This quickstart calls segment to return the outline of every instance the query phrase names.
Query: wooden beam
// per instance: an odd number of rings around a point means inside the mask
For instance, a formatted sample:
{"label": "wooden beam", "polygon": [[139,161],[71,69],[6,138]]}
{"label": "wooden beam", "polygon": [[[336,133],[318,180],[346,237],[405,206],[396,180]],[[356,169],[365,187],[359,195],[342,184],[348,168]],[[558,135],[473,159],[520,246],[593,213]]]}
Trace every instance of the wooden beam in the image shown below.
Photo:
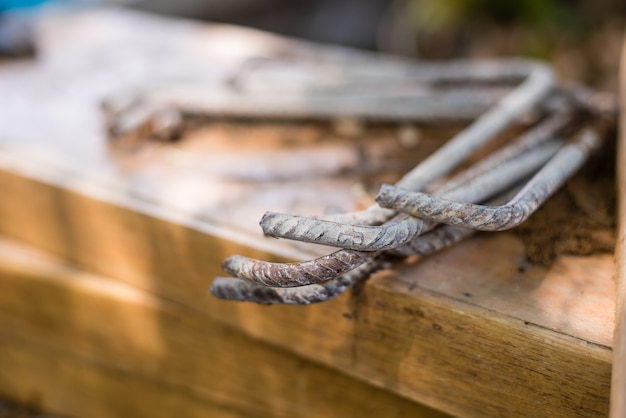
{"label": "wooden beam", "polygon": [[6,242],[0,242],[0,356],[0,394],[28,403],[33,403],[45,410],[71,416],[112,417],[148,416],[153,417],[190,416],[234,417],[387,416],[444,417],[442,414],[328,368],[300,358],[289,352],[252,339],[231,328],[205,318],[176,303],[164,300],[117,281],[82,272],[41,254]]}
{"label": "wooden beam", "polygon": [[[216,301],[206,294],[211,277],[219,273],[219,259],[232,252],[273,259],[275,254],[215,237],[161,216],[147,215],[140,205],[130,209],[60,187],[5,171],[0,173],[0,187],[6,195],[0,204],[0,229],[5,233],[100,274],[115,277],[145,291],[173,301],[263,340],[443,411],[460,416],[524,416],[551,413],[555,416],[604,416],[607,412],[611,361],[612,261],[610,256],[585,257],[556,265],[552,270],[533,268],[521,273],[516,263],[523,258],[523,245],[509,234],[481,237],[388,274],[378,275],[362,288],[329,303],[307,307],[272,307]],[[21,201],[21,207],[4,202]],[[36,213],[22,207],[39,207]],[[595,286],[584,284],[593,279]]]}
{"label": "wooden beam", "polygon": [[121,372],[114,368],[103,366],[92,361],[87,361],[59,349],[55,349],[10,335],[0,335],[0,354],[3,364],[0,370],[0,395],[46,411],[64,416],[87,416],[97,418],[106,418],[126,416],[143,416],[166,417],[176,416],[195,417],[223,417],[236,418],[261,416],[268,417],[273,416],[260,408],[249,410],[236,410],[232,406],[215,403],[200,394],[135,374]]}

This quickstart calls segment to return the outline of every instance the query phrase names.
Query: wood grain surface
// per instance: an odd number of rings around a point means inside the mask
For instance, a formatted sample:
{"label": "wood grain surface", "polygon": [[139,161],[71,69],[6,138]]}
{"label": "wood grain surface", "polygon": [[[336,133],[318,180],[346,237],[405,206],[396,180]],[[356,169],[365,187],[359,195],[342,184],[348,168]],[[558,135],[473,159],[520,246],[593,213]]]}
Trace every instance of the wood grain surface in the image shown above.
{"label": "wood grain surface", "polygon": [[[0,204],[3,233],[55,254],[90,271],[115,277],[141,290],[178,303],[215,320],[232,326],[247,334],[431,406],[459,416],[519,416],[551,414],[566,416],[601,416],[607,413],[611,361],[612,295],[612,257],[602,256],[565,259],[550,270],[534,267],[520,273],[519,264],[523,259],[523,245],[511,235],[478,237],[449,250],[371,279],[364,287],[334,301],[311,307],[272,307],[216,301],[206,293],[210,278],[220,273],[219,262],[223,256],[233,252],[277,260],[273,253],[215,236],[201,229],[142,213],[140,207],[130,209],[2,171],[0,182],[8,201],[21,201],[25,206]],[[24,211],[24,207],[47,208],[42,212]]]}
{"label": "wood grain surface", "polygon": [[69,416],[110,417],[132,416],[169,417],[174,416],[257,417],[398,416],[433,417],[446,416],[386,391],[376,388],[346,375],[245,336],[231,328],[209,320],[176,303],[159,298],[120,282],[82,272],[44,255],[7,242],[0,242],[0,287],[2,295],[0,314],[0,354],[3,366],[0,372],[0,393],[49,411]]}

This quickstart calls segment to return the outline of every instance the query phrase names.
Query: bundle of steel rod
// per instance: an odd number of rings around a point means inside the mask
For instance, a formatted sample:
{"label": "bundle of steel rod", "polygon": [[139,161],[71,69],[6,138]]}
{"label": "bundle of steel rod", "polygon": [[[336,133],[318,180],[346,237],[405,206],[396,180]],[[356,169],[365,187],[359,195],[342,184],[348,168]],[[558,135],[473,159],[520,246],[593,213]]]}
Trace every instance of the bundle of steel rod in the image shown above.
{"label": "bundle of steel rod", "polygon": [[[449,246],[471,235],[476,231],[499,231],[515,227],[525,220],[575,173],[601,144],[604,129],[612,116],[611,104],[601,106],[590,92],[582,88],[563,88],[555,86],[551,69],[542,63],[515,60],[502,62],[454,63],[431,70],[418,71],[420,76],[441,83],[454,81],[475,82],[518,81],[519,85],[433,154],[408,173],[394,186],[384,185],[376,198],[378,204],[363,211],[316,218],[266,212],[260,223],[265,235],[342,248],[332,254],[299,263],[271,263],[235,255],[224,261],[223,269],[235,278],[217,278],[210,291],[217,298],[271,304],[308,304],[330,300],[358,283],[365,280],[391,257],[429,254]],[[469,158],[472,153],[534,110],[537,120],[521,135],[472,166],[449,178],[441,180]],[[386,117],[406,117],[406,113],[390,114]],[[454,112],[450,107],[442,113]],[[352,109],[357,115],[360,109]]]}
{"label": "bundle of steel rod", "polygon": [[[260,222],[265,235],[341,248],[331,254],[298,263],[271,263],[235,255],[224,261],[222,268],[234,278],[217,278],[211,288],[212,295],[222,299],[274,304],[308,304],[329,300],[369,277],[390,258],[433,253],[472,235],[476,231],[498,231],[519,225],[574,174],[601,143],[604,128],[613,117],[614,105],[582,87],[557,87],[551,68],[540,62],[516,59],[488,61],[454,61],[443,64],[418,64],[402,61],[359,59],[327,65],[276,66],[270,61],[245,66],[225,83],[217,86],[173,85],[145,89],[115,97],[105,103],[109,132],[113,139],[138,131],[158,137],[169,134],[188,115],[215,115],[254,118],[295,118],[325,120],[348,117],[372,120],[442,123],[454,119],[471,123],[392,186],[384,185],[376,198],[377,204],[363,211],[310,218],[286,214],[266,213]],[[457,169],[478,150],[521,121],[531,119],[527,129],[511,141],[464,170]],[[508,86],[506,93],[494,93],[494,86]],[[255,76],[263,81],[255,84]]]}

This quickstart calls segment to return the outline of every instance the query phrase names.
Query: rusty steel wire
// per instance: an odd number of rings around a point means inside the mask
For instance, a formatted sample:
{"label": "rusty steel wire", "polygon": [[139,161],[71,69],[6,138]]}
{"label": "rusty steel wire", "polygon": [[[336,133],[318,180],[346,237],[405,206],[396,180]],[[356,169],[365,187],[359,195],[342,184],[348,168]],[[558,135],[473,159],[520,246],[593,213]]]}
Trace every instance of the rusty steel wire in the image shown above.
{"label": "rusty steel wire", "polygon": [[[544,65],[532,63],[527,65],[507,66],[506,70],[511,71],[517,75],[521,73],[527,76],[526,80],[508,95],[497,105],[475,121],[466,129],[449,141],[445,145],[402,178],[396,185],[413,190],[421,190],[430,182],[448,173],[469,157],[470,153],[487,142],[519,118],[532,107],[537,106],[539,102],[553,87],[553,78],[550,69]],[[343,270],[338,270],[347,256],[342,250],[325,257],[323,261],[319,258],[311,262],[283,264],[264,263],[258,260],[244,259],[237,257],[232,257],[224,262],[223,267],[233,276],[262,283],[267,281],[267,273],[286,280],[286,286],[296,282],[300,284],[312,284],[316,281],[303,282],[303,273],[312,267],[318,269],[321,264],[327,273],[323,275],[314,274],[309,276],[328,280],[329,274],[341,274]],[[399,242],[392,241],[395,246],[408,242],[417,234],[425,231],[416,220],[407,218],[402,226],[396,227],[396,231],[405,227],[404,239]],[[456,63],[444,71],[440,69],[441,79],[448,80],[457,77],[469,78],[464,65]],[[344,240],[352,246],[357,244],[361,235],[352,236],[349,232],[337,236],[340,241]],[[367,217],[374,216],[380,219],[382,208],[362,212]],[[480,75],[489,74],[493,77],[495,68],[485,64]],[[369,224],[371,220],[359,215],[354,215],[361,224]],[[383,220],[388,219],[395,212],[383,213]],[[272,280],[275,285],[281,286],[282,279]],[[395,235],[388,238],[394,241]],[[373,250],[366,245],[367,250]]]}
{"label": "rusty steel wire", "polygon": [[[395,186],[384,186],[377,198],[378,204],[363,211],[313,218],[267,212],[260,223],[266,235],[339,247],[339,251],[311,260],[293,263],[271,263],[240,256],[232,256],[224,261],[223,269],[235,278],[217,278],[210,289],[213,295],[222,299],[272,304],[310,304],[332,299],[367,278],[382,266],[390,255],[397,256],[424,255],[441,250],[471,235],[477,230],[491,230],[515,226],[529,215],[584,163],[588,156],[599,144],[599,136],[592,128],[586,128],[573,140],[563,145],[560,139],[569,136],[568,129],[581,113],[589,113],[580,102],[555,89],[551,69],[540,63],[513,60],[499,67],[494,62],[471,66],[461,63],[453,63],[448,66],[435,66],[411,74],[408,67],[392,67],[402,76],[410,75],[433,82],[509,80],[522,82],[492,108],[403,177]],[[539,109],[544,115],[541,120],[512,142],[446,180],[440,181],[469,158],[471,154],[517,122],[521,117]],[[490,201],[485,205],[477,205],[496,195],[504,193],[508,200],[520,181],[529,177],[533,178],[505,206],[498,206],[503,200]],[[351,80],[367,80],[369,73],[352,68]],[[419,193],[425,190],[437,195]],[[397,214],[397,209],[408,214]]]}
{"label": "rusty steel wire", "polygon": [[281,288],[266,286],[241,279],[225,278],[216,278],[210,290],[213,295],[221,299],[256,302],[266,304],[308,304],[317,303],[329,300],[341,294],[354,285],[366,279],[381,267],[381,262],[375,257],[371,257],[356,268],[342,275],[318,284],[311,284],[298,287]]}
{"label": "rusty steel wire", "polygon": [[[507,114],[515,118],[519,107],[532,107],[536,97],[546,95],[553,86],[552,70],[542,63],[529,60],[513,60],[452,61],[444,64],[432,63],[415,64],[401,60],[386,60],[357,57],[358,66],[353,55],[349,65],[324,65],[312,60],[305,62],[306,76],[298,78],[297,88],[287,81],[293,78],[294,69],[289,60],[270,60],[278,63],[265,72],[256,67],[252,71],[260,80],[249,82],[241,81],[242,76],[204,84],[197,81],[161,83],[114,95],[101,103],[111,140],[138,133],[143,137],[163,138],[173,134],[182,123],[185,116],[204,116],[288,119],[332,120],[339,118],[357,118],[362,120],[432,122],[484,120],[476,128],[468,131],[465,139],[468,147],[474,146],[475,137],[496,132],[509,122]],[[503,100],[485,84],[513,85],[521,82],[520,86]],[[446,89],[441,87],[450,84],[483,84],[482,89]],[[500,109],[495,116],[484,117],[494,106]]]}
{"label": "rusty steel wire", "polygon": [[[381,251],[395,248],[409,242],[414,237],[431,229],[435,224],[412,216],[402,217],[398,220],[389,222],[381,226],[364,226],[339,223],[320,219],[273,213],[265,213],[260,223],[265,235],[361,251]],[[501,164],[495,159],[490,161],[496,165],[490,170],[471,170],[478,175],[468,177],[454,188],[441,195],[450,200],[457,200],[469,202],[480,202],[506,189],[535,172],[557,151],[560,145],[559,141],[552,141],[536,147]]]}
{"label": "rusty steel wire", "polygon": [[[303,305],[327,301],[338,296],[356,284],[365,280],[381,268],[385,260],[384,255],[375,255],[369,254],[368,260],[363,263],[356,268],[340,276],[323,282],[295,287],[276,287],[268,286],[238,278],[228,278],[220,277],[216,278],[210,290],[213,295],[221,299],[237,301],[246,301],[267,304],[292,304]],[[441,225],[433,230],[416,238],[409,244],[398,248],[393,254],[405,256],[414,255],[427,255],[448,247],[474,234],[474,230],[446,225]]]}
{"label": "rusty steel wire", "polygon": [[[357,267],[383,250],[394,249],[410,242],[417,236],[435,227],[436,223],[428,222],[412,217],[404,217],[401,221],[389,223],[380,227],[352,225],[338,225],[332,222],[330,227],[326,225],[328,221],[287,216],[287,223],[278,223],[287,231],[291,230],[298,231],[288,223],[294,219],[301,229],[300,236],[296,233],[294,238],[306,241],[305,232],[317,238],[324,233],[335,234],[345,233],[346,242],[343,249],[316,259],[298,263],[272,263],[235,255],[225,260],[223,264],[224,270],[233,276],[263,285],[279,287],[289,287],[320,283],[338,276]],[[494,168],[468,180],[466,185],[449,192],[447,195],[459,198],[466,198],[476,201],[483,201],[497,193],[510,187],[520,180],[536,171],[557,151],[558,143],[548,142]],[[356,251],[352,249],[356,244],[368,244],[367,251]],[[374,238],[366,242],[363,237],[368,230],[372,230]],[[397,229],[406,228],[399,233]],[[308,224],[302,229],[302,223]],[[359,243],[358,238],[364,239]]]}
{"label": "rusty steel wire", "polygon": [[[417,236],[409,242],[386,253],[396,256],[406,257],[416,255],[425,255],[433,253],[448,247],[476,233],[476,230],[444,224],[438,224],[433,230],[426,234],[421,236]],[[520,186],[515,186],[507,191],[502,193],[486,202],[487,205],[499,205],[508,201],[519,192]]]}
{"label": "rusty steel wire", "polygon": [[569,143],[564,145],[554,157],[542,168],[512,200],[505,205],[493,207],[463,202],[439,196],[416,192],[408,192],[389,185],[383,185],[376,199],[380,205],[402,211],[417,217],[441,223],[483,231],[501,231],[517,226],[529,217],[540,205],[560,188],[570,176],[578,170],[586,160],[590,153],[600,146],[601,139],[596,131],[585,128]]}
{"label": "rusty steel wire", "polygon": [[341,250],[334,253],[311,260],[298,263],[272,263],[236,255],[230,257],[224,261],[222,266],[225,271],[233,276],[263,285],[277,287],[292,287],[319,283],[329,280],[354,269],[376,255],[358,251],[346,250]]}
{"label": "rusty steel wire", "polygon": [[[304,285],[299,287],[275,287],[252,282],[244,279],[217,277],[210,290],[213,295],[221,299],[237,301],[245,301],[266,304],[287,304],[304,305],[323,302],[335,298],[354,285],[365,280],[381,268],[386,259],[379,253],[375,255],[369,253],[369,259],[358,267],[340,276],[315,284]],[[397,256],[428,255],[448,247],[474,234],[475,230],[447,225],[440,225],[431,231],[423,235],[417,237],[409,243],[395,249],[390,253]],[[495,204],[508,199],[511,193],[509,192],[489,202]]]}

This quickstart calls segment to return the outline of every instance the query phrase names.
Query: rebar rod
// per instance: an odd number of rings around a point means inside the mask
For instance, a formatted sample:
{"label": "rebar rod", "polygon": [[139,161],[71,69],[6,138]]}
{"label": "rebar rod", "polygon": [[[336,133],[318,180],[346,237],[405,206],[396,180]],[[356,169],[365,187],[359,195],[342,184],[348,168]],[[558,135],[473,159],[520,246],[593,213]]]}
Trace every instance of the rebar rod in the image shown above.
{"label": "rebar rod", "polygon": [[216,278],[210,290],[213,295],[221,299],[253,302],[265,304],[309,304],[327,301],[343,293],[356,284],[370,277],[380,266],[380,262],[375,258],[371,258],[357,268],[336,278],[317,284],[312,284],[298,287],[280,288],[267,286],[236,278]]}
{"label": "rebar rod", "polygon": [[[470,121],[484,114],[500,99],[500,95],[477,91],[460,91],[455,95],[447,94],[444,89],[431,87],[451,83],[502,83],[510,85],[527,78],[516,90],[522,89],[532,94],[533,86],[537,87],[543,78],[551,84],[551,70],[543,64],[528,60],[514,60],[453,61],[448,63],[409,63],[396,60],[389,63],[379,60],[364,60],[362,65],[347,65],[327,71],[328,67],[310,62],[312,77],[300,81],[299,89],[284,89],[292,69],[287,65],[287,75],[280,77],[275,75],[263,81],[264,90],[256,91],[230,79],[204,84],[198,81],[162,83],[111,96],[102,103],[110,139],[136,134],[142,137],[159,137],[175,131],[185,116],[198,116],[327,120],[356,117],[363,120],[428,122],[449,120]],[[398,85],[403,86],[401,91],[396,90]],[[278,72],[275,66],[271,72]]]}
{"label": "rebar rod", "polygon": [[[473,150],[486,143],[538,103],[553,88],[553,76],[550,68],[542,64],[533,63],[526,67],[516,68],[517,72],[526,70],[527,77],[520,85],[495,106],[402,178],[397,184],[412,190],[421,190],[430,182],[448,173],[465,160]],[[320,258],[299,263],[278,264],[238,257],[226,259],[223,266],[232,275],[261,283],[269,280],[273,283],[289,286],[318,283],[327,279],[333,274],[340,275],[344,270],[332,268],[343,264],[343,259],[355,259],[354,254],[345,254],[343,249],[323,257],[325,262],[320,270]],[[366,254],[358,254],[360,265],[372,257]],[[379,218],[382,211],[375,209],[364,213],[369,216],[374,212]],[[394,212],[386,211],[384,215],[385,220],[392,216]],[[310,276],[306,273],[312,266],[316,272]],[[406,243],[415,235],[407,236]],[[365,224],[370,223],[370,218]]]}
{"label": "rebar rod", "polygon": [[[265,304],[309,304],[323,302],[338,296],[356,284],[367,279],[380,268],[384,259],[384,255],[377,255],[356,268],[341,276],[321,283],[287,288],[267,286],[237,278],[216,278],[210,290],[213,295],[221,299],[253,302]],[[410,243],[394,250],[391,254],[404,256],[419,255],[427,255],[451,246],[476,233],[477,231],[448,225],[440,225],[433,230],[423,235],[417,237]],[[493,200],[494,204],[506,199],[513,193],[509,191]]]}
{"label": "rebar rod", "polygon": [[[395,248],[409,242],[416,236],[433,228],[436,224],[412,217],[403,217],[399,220],[379,226],[367,226],[344,224],[319,219],[267,212],[263,217],[260,224],[265,234],[269,236],[338,247],[346,249],[362,251],[381,251]],[[457,184],[455,188],[442,195],[448,199],[472,202],[479,202],[509,188],[519,181],[535,172],[547,162],[559,148],[560,142],[552,141],[536,147],[489,170],[482,170],[475,178],[465,179],[465,183]],[[498,163],[499,159],[492,162]]]}
{"label": "rebar rod", "polygon": [[[517,69],[514,65],[510,70],[515,70],[517,75],[523,72],[526,76],[525,80],[504,98],[494,107],[477,119],[465,129],[451,139],[433,154],[402,177],[396,185],[402,188],[413,191],[421,191],[430,183],[447,174],[468,158],[472,152],[488,142],[512,124],[524,114],[534,108],[539,107],[538,103],[553,89],[554,78],[551,69],[543,64],[532,62],[522,62]],[[395,215],[394,211],[386,210],[378,205],[374,205],[365,210],[348,214],[341,214],[325,218],[336,222],[365,225],[375,225],[383,223]],[[461,66],[453,64],[448,68],[437,68],[442,78],[457,76],[462,78],[462,71],[458,72]],[[496,72],[487,63],[481,69],[480,74],[491,74]]]}
{"label": "rebar rod", "polygon": [[488,155],[470,167],[451,178],[446,180],[445,185],[436,190],[428,191],[431,193],[441,194],[458,187],[472,178],[480,174],[493,169],[538,145],[556,137],[558,133],[564,129],[573,120],[573,110],[568,107],[554,112],[505,146]]}
{"label": "rebar rod", "polygon": [[236,255],[227,258],[222,265],[223,269],[232,276],[267,286],[282,287],[294,287],[324,282],[354,269],[374,257],[377,254],[348,250],[342,250],[311,260],[295,263],[273,263]]}
{"label": "rebar rod", "polygon": [[597,131],[585,127],[571,142],[564,145],[559,151],[528,183],[507,205],[493,207],[474,204],[419,192],[408,192],[389,185],[384,185],[376,199],[380,205],[399,210],[420,218],[461,227],[485,231],[498,231],[513,228],[528,218],[541,204],[561,187],[569,177],[581,167],[591,152],[599,147],[601,141]]}
{"label": "rebar rod", "polygon": [[[238,278],[231,278],[217,277],[209,291],[216,297],[227,300],[254,302],[264,304],[294,304],[303,305],[327,301],[340,295],[358,283],[367,279],[381,267],[380,257],[370,257],[370,259],[354,269],[340,276],[324,282],[296,287],[277,287],[267,286]],[[427,255],[450,246],[472,235],[475,231],[446,225],[442,225],[432,231],[417,238],[411,248],[411,252],[403,255]]]}
{"label": "rebar rod", "polygon": [[[223,262],[223,269],[233,276],[260,284],[279,287],[291,287],[319,283],[329,280],[357,267],[378,253],[380,249],[368,252],[343,249],[316,259],[295,263],[272,263],[236,255],[230,257]],[[494,171],[482,174],[468,183],[472,186],[459,187],[449,195],[467,197],[465,193],[468,188],[477,194],[474,196],[479,202],[491,196],[496,192],[509,187],[538,169],[558,148],[558,143],[550,142],[527,152],[521,156],[499,166]],[[424,222],[416,218],[406,216],[402,222],[406,225],[416,224],[420,234],[432,228],[437,224],[433,222]],[[418,233],[411,235],[406,234],[399,237],[398,233],[391,237],[398,239],[391,245],[387,245],[384,249],[392,249],[412,241]],[[358,229],[378,227],[363,227],[348,225],[348,232],[351,228],[356,232],[362,232]],[[334,228],[324,228],[321,232],[335,233]],[[354,239],[355,235],[346,235],[346,245],[350,245],[347,240]],[[391,227],[398,227],[391,223]]]}
{"label": "rebar rod", "polygon": [[[424,235],[416,237],[409,242],[386,253],[395,256],[406,257],[416,255],[424,255],[433,253],[471,236],[477,232],[476,230],[443,224],[437,224],[436,228]],[[520,191],[521,186],[517,185],[506,192],[500,194],[484,204],[491,205],[499,205],[508,201]]]}
{"label": "rebar rod", "polygon": [[[509,202],[520,207],[521,213],[531,212],[583,164],[590,152],[599,145],[598,136],[587,130],[557,152],[559,144],[551,140],[571,122],[572,114],[580,104],[567,99],[564,107],[548,106],[544,100],[553,89],[552,73],[546,65],[519,60],[502,66],[492,63],[473,67],[470,75],[465,66],[452,64],[439,68],[432,66],[410,76],[433,84],[449,82],[475,80],[523,81],[495,106],[408,173],[397,183],[394,192],[401,188],[416,192],[422,191],[466,161],[472,153],[536,108],[551,112],[546,118],[511,144],[438,186],[439,198],[454,203],[481,202],[533,173],[535,177]],[[263,303],[304,304],[321,302],[337,296],[376,271],[388,254],[400,255],[425,254],[440,250],[475,233],[471,226],[463,228],[450,221],[450,225],[439,225],[442,219],[435,217],[424,219],[399,214],[390,222],[398,208],[387,209],[380,197],[379,204],[360,212],[327,216],[324,220],[270,213],[265,215],[261,223],[267,235],[337,246],[343,249],[316,259],[297,263],[268,263],[239,256],[231,257],[224,262],[224,269],[236,278],[217,278],[210,291],[219,298]],[[494,226],[503,227],[519,223],[518,219],[502,221],[506,215],[495,213]],[[490,223],[468,221],[468,225],[489,229]],[[467,207],[488,208],[498,203],[492,201],[485,205],[475,205]],[[389,185],[378,195],[384,197]]]}

